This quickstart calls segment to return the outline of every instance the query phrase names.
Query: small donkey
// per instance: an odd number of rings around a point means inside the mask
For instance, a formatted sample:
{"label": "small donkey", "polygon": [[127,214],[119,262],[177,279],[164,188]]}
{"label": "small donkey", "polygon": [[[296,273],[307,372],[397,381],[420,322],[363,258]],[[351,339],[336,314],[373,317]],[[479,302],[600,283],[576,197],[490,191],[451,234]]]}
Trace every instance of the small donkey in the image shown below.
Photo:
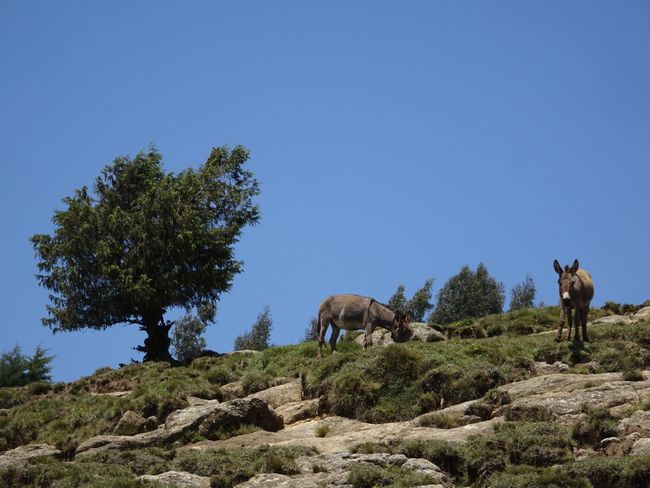
{"label": "small donkey", "polygon": [[554,268],[558,275],[559,293],[561,301],[561,311],[557,334],[555,340],[560,342],[561,338],[563,325],[565,318],[568,326],[568,340],[571,340],[572,314],[572,310],[576,311],[573,318],[573,323],[575,327],[575,333],[574,340],[579,342],[579,324],[581,324],[582,332],[582,340],[588,342],[587,331],[587,318],[591,301],[594,295],[594,287],[592,279],[589,273],[583,269],[579,269],[579,261],[576,259],[571,267],[566,265],[563,270],[558,261],[554,259]]}
{"label": "small donkey", "polygon": [[390,331],[392,339],[396,342],[402,342],[410,337],[408,325],[410,321],[410,315],[392,311],[386,306],[369,297],[347,294],[329,296],[320,305],[318,315],[319,336],[318,341],[318,357],[322,357],[322,348],[328,326],[332,325],[332,333],[329,342],[333,353],[336,349],[336,344],[341,328],[349,331],[356,330],[365,330],[364,345],[364,350],[372,345],[371,335],[375,327],[381,327]]}

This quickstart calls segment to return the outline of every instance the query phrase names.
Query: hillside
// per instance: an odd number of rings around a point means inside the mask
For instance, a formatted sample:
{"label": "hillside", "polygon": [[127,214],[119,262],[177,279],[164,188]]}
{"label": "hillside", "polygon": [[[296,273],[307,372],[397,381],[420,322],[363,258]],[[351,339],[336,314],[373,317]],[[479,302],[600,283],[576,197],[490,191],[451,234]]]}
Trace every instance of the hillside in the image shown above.
{"label": "hillside", "polygon": [[190,366],[170,368],[166,363],[133,364],[117,369],[104,368],[71,384],[34,383],[24,388],[0,388],[0,486],[105,487],[158,486],[260,487],[265,486],[439,486],[532,487],[537,486],[650,487],[650,307],[620,317],[598,309],[591,311],[590,343],[553,342],[553,334],[559,312],[554,306],[504,314],[451,324],[437,332],[422,324],[414,326],[420,332],[409,343],[381,345],[385,335],[376,331],[376,346],[364,352],[353,334],[343,338],[338,353],[317,360],[315,342],[271,348],[261,353],[241,353],[198,358]]}

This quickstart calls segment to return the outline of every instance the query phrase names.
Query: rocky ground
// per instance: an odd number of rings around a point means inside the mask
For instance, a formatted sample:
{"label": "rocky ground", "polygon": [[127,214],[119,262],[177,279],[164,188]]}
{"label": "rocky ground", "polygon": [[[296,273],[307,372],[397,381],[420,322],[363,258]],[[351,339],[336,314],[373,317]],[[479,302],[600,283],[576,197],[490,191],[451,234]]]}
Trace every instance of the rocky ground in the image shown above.
{"label": "rocky ground", "polygon": [[[446,418],[449,429],[432,426],[430,413],[409,421],[375,424],[323,414],[319,398],[310,398],[300,379],[277,378],[271,388],[246,396],[240,382],[234,382],[221,387],[227,398],[223,401],[189,398],[189,407],[172,412],[160,426],[154,418],[144,418],[132,411],[125,413],[112,434],[92,437],[77,446],[75,459],[104,451],[123,450],[168,445],[172,442],[183,443],[179,450],[198,451],[266,446],[301,446],[315,449],[316,454],[302,456],[297,460],[298,474],[260,474],[239,485],[243,487],[306,487],[349,486],[350,473],[354,466],[362,465],[401,469],[425,475],[430,482],[427,486],[453,487],[452,477],[428,460],[387,453],[353,454],[350,448],[363,443],[389,444],[407,440],[434,439],[461,445],[472,436],[489,434],[497,424],[518,420],[544,420],[572,426],[584,418],[590,409],[604,408],[617,420],[616,435],[603,440],[593,449],[576,449],[575,459],[612,454],[634,456],[650,455],[650,412],[639,407],[650,400],[650,371],[643,371],[640,377],[626,381],[621,373],[566,374],[567,365],[557,362],[553,364],[535,363],[536,377],[501,386],[497,390],[507,401],[490,403],[481,398],[436,411],[435,416]],[[0,454],[0,468],[24,464],[31,460],[61,454],[56,448],[43,444],[30,444]],[[168,486],[209,487],[211,479],[186,472],[170,471],[157,475],[145,475],[140,479]],[[253,424],[261,430],[220,440],[189,441],[194,434],[206,438],[217,429]],[[445,339],[429,329],[430,336],[422,335],[423,343]],[[387,336],[380,332],[375,338],[375,344],[387,343]]]}

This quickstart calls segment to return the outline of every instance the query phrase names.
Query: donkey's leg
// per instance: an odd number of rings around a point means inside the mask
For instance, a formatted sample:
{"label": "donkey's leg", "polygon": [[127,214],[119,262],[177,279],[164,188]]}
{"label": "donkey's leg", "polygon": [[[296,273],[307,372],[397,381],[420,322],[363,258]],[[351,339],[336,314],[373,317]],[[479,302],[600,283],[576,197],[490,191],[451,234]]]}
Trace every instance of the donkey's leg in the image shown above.
{"label": "donkey's leg", "polygon": [[[571,340],[571,336],[573,325],[572,312],[571,308],[567,308],[566,313],[567,322],[568,334],[567,340]],[[578,340],[575,338],[574,336],[574,340]]]}
{"label": "donkey's leg", "polygon": [[324,343],[325,335],[330,322],[330,318],[324,314],[320,315],[318,320],[319,322],[319,327],[318,348],[317,357],[320,358],[322,357],[322,347]]}
{"label": "donkey's leg", "polygon": [[[566,320],[564,307],[561,306],[560,311],[560,318],[558,324],[557,331],[555,339],[556,343],[561,341],[562,334],[562,330],[564,325],[565,320]],[[570,326],[569,328],[569,337],[570,335]]]}
{"label": "donkey's leg", "polygon": [[330,343],[330,346],[332,353],[336,353],[336,346],[338,337],[341,330],[341,329],[332,323],[332,332],[329,343]]}
{"label": "donkey's leg", "polygon": [[582,338],[584,342],[589,342],[589,340],[587,334],[587,319],[589,310],[588,306],[582,308],[581,313]]}
{"label": "donkey's leg", "polygon": [[580,341],[580,333],[581,313],[581,309],[580,307],[576,307],[574,311],[573,323],[575,328],[575,335],[574,340],[576,341]]}

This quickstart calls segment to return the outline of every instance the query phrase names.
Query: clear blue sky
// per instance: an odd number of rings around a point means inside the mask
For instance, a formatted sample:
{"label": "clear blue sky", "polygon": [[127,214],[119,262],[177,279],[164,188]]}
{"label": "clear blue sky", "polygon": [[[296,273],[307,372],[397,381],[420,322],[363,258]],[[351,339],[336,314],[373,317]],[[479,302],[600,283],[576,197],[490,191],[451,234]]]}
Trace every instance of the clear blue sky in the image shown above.
{"label": "clear blue sky", "polygon": [[434,293],[464,265],[483,264],[509,290],[530,272],[538,288],[537,300],[555,304],[557,295],[553,258],[567,264],[577,257],[595,278],[597,306],[608,300],[638,303],[650,298],[650,190],[650,3],[646,1],[448,2],[164,1],[1,1],[0,6],[0,132],[1,286],[0,352],[19,344],[29,354],[40,343],[54,353],[54,379],[67,381],[142,355],[130,349],[145,338],[134,326],[117,326],[106,331],[53,334],[40,324],[48,294],[36,284],[36,262],[28,236],[52,232],[52,213],[74,189],[91,184],[104,165],[121,155],[133,155],[154,143],[165,156],[166,169],[176,171],[202,163],[213,146],[242,144],[251,150],[250,167],[262,183],[260,225],[245,230],[236,253],[246,266],[220,304],[216,323],[206,335],[210,349],[231,350],[235,337],[249,328],[266,303],[274,318],[273,343],[297,343],[322,299],[332,293],[353,292],[387,300],[401,282],[410,296],[428,278],[435,278]]}

